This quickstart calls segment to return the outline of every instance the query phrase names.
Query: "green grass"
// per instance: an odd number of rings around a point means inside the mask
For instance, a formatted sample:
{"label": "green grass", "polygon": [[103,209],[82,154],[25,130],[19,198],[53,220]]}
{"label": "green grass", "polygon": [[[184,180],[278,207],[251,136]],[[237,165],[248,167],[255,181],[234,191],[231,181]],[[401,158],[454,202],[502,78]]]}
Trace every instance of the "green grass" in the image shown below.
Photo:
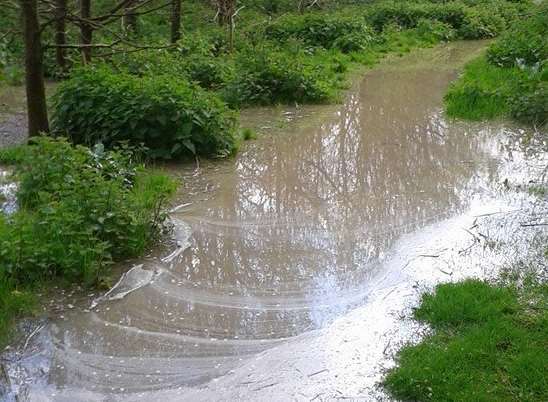
{"label": "green grass", "polygon": [[466,66],[464,73],[458,81],[454,83],[445,97],[447,113],[449,116],[472,120],[479,120],[509,117],[519,122],[542,127],[548,122],[548,45],[546,33],[548,29],[548,3],[544,2],[535,7],[528,19],[514,19],[509,29],[490,46],[485,57],[481,57]]}
{"label": "green grass", "polygon": [[419,308],[415,312],[415,318],[431,325],[434,333],[417,345],[404,347],[397,356],[398,366],[387,374],[384,384],[393,397],[404,400],[425,401],[535,401],[548,400],[548,387],[546,373],[548,369],[548,316],[546,312],[548,291],[548,286],[536,284],[520,290],[508,285],[493,285],[477,280],[468,280],[459,283],[438,285],[433,294],[424,294]]}
{"label": "green grass", "polygon": [[489,64],[483,56],[467,64],[461,78],[451,86],[445,97],[447,116],[473,120],[490,119],[509,116],[510,106],[507,100],[518,91],[521,82],[525,74],[516,67],[510,68],[502,68]]}
{"label": "green grass", "polygon": [[10,340],[13,333],[13,325],[16,319],[23,316],[32,314],[37,304],[35,296],[29,291],[19,289],[15,287],[13,282],[0,274],[0,347],[7,343]]}

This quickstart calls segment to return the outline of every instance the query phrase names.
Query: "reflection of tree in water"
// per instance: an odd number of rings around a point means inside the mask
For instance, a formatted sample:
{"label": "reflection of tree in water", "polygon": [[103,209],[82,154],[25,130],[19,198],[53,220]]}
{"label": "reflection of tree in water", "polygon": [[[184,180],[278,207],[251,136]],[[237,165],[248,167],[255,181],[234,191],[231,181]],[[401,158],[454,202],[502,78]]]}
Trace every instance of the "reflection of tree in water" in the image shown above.
{"label": "reflection of tree in water", "polygon": [[256,147],[237,161],[235,176],[230,178],[230,185],[222,185],[214,200],[204,205],[194,223],[194,244],[180,267],[185,277],[212,287],[233,287],[240,293],[262,294],[261,289],[273,289],[288,295],[315,286],[310,279],[328,272],[336,274],[339,288],[355,287],[367,275],[367,261],[374,261],[402,234],[433,219],[463,207],[466,200],[462,195],[477,168],[473,163],[461,163],[482,157],[480,141],[467,138],[464,126],[448,124],[440,115],[441,98],[451,73],[407,71],[371,74],[358,94],[350,96],[331,121],[320,127],[276,138],[262,148]]}

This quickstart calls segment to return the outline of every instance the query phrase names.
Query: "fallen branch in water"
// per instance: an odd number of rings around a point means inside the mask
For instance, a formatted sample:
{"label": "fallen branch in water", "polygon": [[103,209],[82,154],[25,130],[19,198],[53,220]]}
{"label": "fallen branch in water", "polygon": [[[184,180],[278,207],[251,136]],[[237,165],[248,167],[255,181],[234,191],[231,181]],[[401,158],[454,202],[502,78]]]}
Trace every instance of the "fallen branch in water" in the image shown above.
{"label": "fallen branch in water", "polygon": [[22,349],[22,352],[24,352],[33,336],[35,335],[44,328],[45,325],[42,325],[38,327],[28,336]]}

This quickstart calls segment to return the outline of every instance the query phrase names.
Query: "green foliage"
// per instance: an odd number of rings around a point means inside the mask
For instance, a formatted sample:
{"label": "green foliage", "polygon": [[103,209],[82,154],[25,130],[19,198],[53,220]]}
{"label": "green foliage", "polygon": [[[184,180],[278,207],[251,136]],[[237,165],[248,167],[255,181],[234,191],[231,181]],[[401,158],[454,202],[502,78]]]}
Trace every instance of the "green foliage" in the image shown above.
{"label": "green foliage", "polygon": [[479,59],[469,64],[465,69],[464,75],[452,86],[446,96],[447,111],[449,115],[473,120],[500,117],[511,117],[521,122],[543,126],[548,120],[548,41],[546,33],[548,27],[546,6],[541,6],[533,19],[516,21],[512,28],[488,48],[486,58]]}
{"label": "green foliage", "polygon": [[18,65],[13,64],[11,65],[6,65],[0,73],[0,81],[5,81],[9,85],[15,86],[23,84],[24,80],[24,70]]}
{"label": "green foliage", "polygon": [[417,345],[404,347],[398,355],[398,367],[391,370],[383,382],[393,397],[401,400],[434,401],[537,401],[548,399],[548,390],[545,379],[548,358],[545,341],[548,330],[548,317],[546,310],[547,285],[540,285],[535,289],[528,288],[520,294],[515,288],[501,285],[492,285],[476,280],[468,280],[460,283],[439,285],[434,294],[424,296],[421,305],[415,314],[417,318],[434,326],[434,333]]}
{"label": "green foliage", "polygon": [[517,23],[509,30],[502,35],[487,51],[487,58],[490,63],[496,65],[503,67],[511,67],[517,65],[533,66],[548,59],[548,7],[544,7],[539,13],[532,18]]}
{"label": "green foliage", "polygon": [[72,147],[65,139],[38,138],[34,144],[27,147],[26,156],[15,166],[15,174],[19,181],[18,199],[21,209],[12,215],[0,217],[0,260],[1,274],[18,284],[24,285],[59,277],[72,281],[96,282],[101,274],[116,260],[141,255],[150,244],[159,237],[165,217],[162,211],[169,196],[174,192],[174,183],[165,176],[148,173],[133,163],[133,155],[128,148],[106,152],[99,146],[93,151],[81,146]]}
{"label": "green foliage", "polygon": [[[510,115],[516,120],[521,122],[535,124],[541,126],[545,125],[548,121],[548,80],[534,77],[523,81],[520,85],[518,91],[509,98]],[[548,68],[544,70],[548,73]]]}
{"label": "green foliage", "polygon": [[35,298],[30,292],[19,290],[15,285],[12,280],[9,279],[0,271],[0,345],[5,344],[9,339],[11,327],[15,318],[31,314],[35,308],[36,302]]}
{"label": "green foliage", "polygon": [[243,128],[241,131],[241,135],[243,140],[245,141],[257,139],[257,132],[249,128]]}
{"label": "green foliage", "polygon": [[118,69],[127,73],[141,77],[146,76],[153,77],[169,75],[171,79],[179,81],[191,81],[195,84],[205,89],[212,90],[216,90],[222,88],[234,75],[234,65],[228,57],[220,57],[208,52],[202,52],[194,49],[189,51],[182,49],[176,51],[162,50],[153,50],[125,55],[116,59],[115,63]]}
{"label": "green foliage", "polygon": [[464,39],[479,39],[496,37],[499,33],[503,31],[505,27],[505,22],[503,18],[489,10],[482,9],[477,9],[469,10],[465,15],[464,22],[458,29],[459,36]]}
{"label": "green foliage", "polygon": [[263,44],[262,46],[250,47],[241,51],[237,56],[236,63],[238,74],[226,87],[223,96],[230,104],[237,105],[284,103],[300,102],[319,103],[333,100],[336,96],[336,89],[340,87],[336,70],[344,69],[341,65],[341,59],[336,59],[328,53],[318,53],[314,58],[297,49],[278,48],[269,44]]}
{"label": "green foliage", "polygon": [[441,41],[449,41],[455,39],[456,35],[455,31],[449,24],[439,21],[432,20],[426,19],[421,19],[417,24],[416,30],[418,34],[424,38],[430,40],[433,44]]}
{"label": "green foliage", "polygon": [[54,99],[53,130],[58,135],[70,135],[73,142],[89,145],[102,142],[108,148],[125,141],[135,145],[144,144],[148,149],[148,155],[153,158],[179,158],[192,155],[225,156],[232,154],[237,149],[236,126],[236,117],[219,98],[184,80],[177,80],[165,75],[139,77],[123,73],[113,73],[109,68],[102,67],[93,69],[80,69],[71,78],[60,85]]}
{"label": "green foliage", "polygon": [[486,7],[486,1],[476,7],[472,7],[457,1],[444,3],[424,2],[392,2],[388,1],[375,4],[367,12],[367,18],[378,31],[382,31],[388,25],[395,24],[407,29],[417,27],[420,21],[426,19],[441,22],[448,25],[457,32],[458,36],[464,39],[474,39],[494,37],[504,29],[507,15],[495,7]]}
{"label": "green foliage", "polygon": [[371,44],[375,42],[376,38],[373,31],[366,24],[364,18],[346,16],[337,14],[316,13],[301,15],[294,15],[288,14],[277,19],[265,29],[265,34],[267,38],[283,43],[291,39],[296,39],[302,41],[306,46],[313,47],[322,47],[326,49],[335,48],[345,53],[364,50]]}
{"label": "green foliage", "polygon": [[509,112],[508,98],[518,91],[519,85],[525,74],[517,68],[505,69],[490,65],[483,57],[469,63],[465,68],[463,76],[451,86],[445,97],[447,114],[452,117],[458,117],[473,120],[489,119],[507,116]]}
{"label": "green foliage", "polygon": [[0,148],[0,164],[10,165],[14,165],[22,162],[28,157],[29,147],[22,145],[18,145],[20,146],[15,146],[7,148]]}
{"label": "green foliage", "polygon": [[502,316],[515,313],[518,309],[515,289],[500,287],[494,287],[484,282],[475,280],[468,280],[455,284],[445,284],[437,287],[435,293],[427,293],[423,295],[419,308],[415,310],[415,318],[427,322],[435,328],[446,328],[451,327],[455,328],[484,323],[493,317]]}

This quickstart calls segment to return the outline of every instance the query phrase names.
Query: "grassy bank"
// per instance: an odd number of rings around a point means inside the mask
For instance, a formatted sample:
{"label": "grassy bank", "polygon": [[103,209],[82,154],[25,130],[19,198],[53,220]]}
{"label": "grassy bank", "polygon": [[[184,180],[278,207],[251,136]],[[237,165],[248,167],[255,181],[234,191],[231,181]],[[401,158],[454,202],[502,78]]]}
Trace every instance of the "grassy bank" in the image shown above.
{"label": "grassy bank", "polygon": [[433,329],[433,333],[417,345],[404,347],[397,356],[398,366],[389,372],[384,381],[385,386],[393,397],[404,400],[433,401],[539,401],[548,399],[548,385],[546,381],[548,354],[546,339],[548,332],[548,315],[547,310],[548,286],[530,279],[524,286],[503,283],[493,284],[478,280],[468,280],[459,283],[438,285],[433,293],[424,295],[419,307],[414,313],[415,318],[430,325]]}
{"label": "grassy bank", "polygon": [[472,62],[466,67],[462,76],[450,89],[445,98],[447,112],[450,116],[472,120],[478,120],[509,117],[524,123],[541,126],[548,122],[548,5],[545,1],[541,6],[534,10],[528,19],[515,22],[513,26],[493,44],[489,48],[486,55]]}
{"label": "grassy bank", "polygon": [[166,216],[164,209],[169,197],[175,190],[175,184],[167,176],[147,170],[138,161],[138,151],[128,148],[106,151],[99,146],[92,149],[81,146],[73,146],[63,139],[56,140],[45,137],[36,140],[30,145],[0,151],[0,162],[13,165],[14,179],[18,184],[18,210],[12,214],[0,214],[0,342],[5,341],[15,318],[32,310],[33,290],[50,283],[62,284],[77,283],[89,286],[98,286],[114,262],[141,255],[162,236]]}

